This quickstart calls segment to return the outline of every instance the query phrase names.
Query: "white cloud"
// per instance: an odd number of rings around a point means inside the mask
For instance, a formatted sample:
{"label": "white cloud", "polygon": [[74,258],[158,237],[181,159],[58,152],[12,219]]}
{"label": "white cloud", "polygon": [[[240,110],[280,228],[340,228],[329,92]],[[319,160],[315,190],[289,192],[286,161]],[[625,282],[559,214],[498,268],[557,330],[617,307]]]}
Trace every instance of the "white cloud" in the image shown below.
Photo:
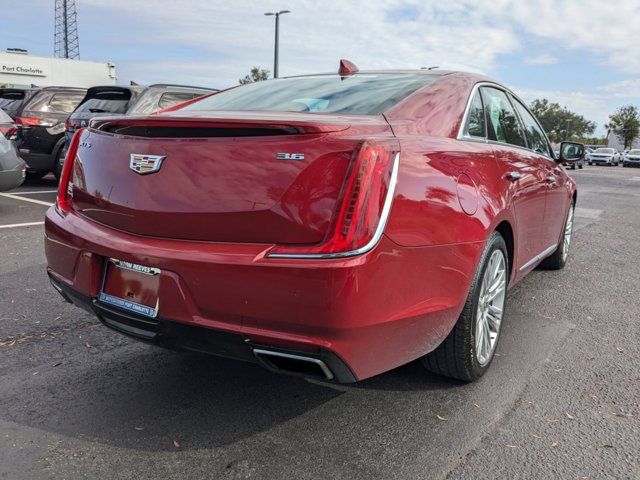
{"label": "white cloud", "polygon": [[640,78],[633,78],[611,83],[600,87],[599,90],[616,98],[640,98]]}
{"label": "white cloud", "polygon": [[597,57],[601,63],[612,66],[621,72],[640,73],[640,44],[637,40],[637,24],[640,17],[640,2],[636,0],[544,0],[530,1],[514,0],[509,2],[509,8],[503,12],[505,21],[514,21],[523,34],[554,41],[557,45]]}
{"label": "white cloud", "polygon": [[[264,17],[263,12],[289,8],[293,12],[281,17],[280,71],[282,76],[336,70],[339,58],[348,58],[364,69],[385,68],[414,68],[437,65],[443,68],[490,73],[514,55],[522,55],[525,63],[543,66],[559,62],[568,63],[600,64],[610,67],[606,74],[621,81],[588,89],[577,85],[568,92],[553,88],[553,76],[546,79],[544,88],[537,88],[523,79],[519,90],[526,99],[545,97],[562,104],[598,123],[600,132],[610,113],[618,106],[640,96],[640,79],[625,78],[640,73],[640,43],[637,39],[637,25],[640,18],[640,0],[492,0],[491,5],[473,0],[450,0],[443,2],[428,2],[413,0],[352,0],[348,1],[284,0],[147,0],[139,2],[128,0],[82,0],[80,21],[88,15],[99,15],[105,29],[91,32],[96,39],[108,39],[109,50],[127,60],[117,61],[120,81],[134,80],[145,83],[167,81],[222,87],[235,84],[254,64],[272,70],[274,17]],[[113,18],[122,18],[136,27],[114,29]],[[181,56],[178,52],[193,49],[193,55]],[[555,53],[532,54],[541,50]]]}
{"label": "white cloud", "polygon": [[[144,49],[155,47],[158,42],[192,46],[203,52],[202,59],[192,65],[216,73],[213,79],[218,85],[235,83],[253,64],[272,69],[274,17],[264,17],[264,12],[288,7],[293,12],[281,17],[280,72],[284,75],[336,70],[339,58],[349,58],[362,68],[414,68],[437,65],[441,67],[485,72],[490,71],[499,55],[511,53],[520,48],[520,41],[510,26],[489,15],[485,6],[471,0],[415,4],[416,19],[394,17],[394,11],[407,2],[382,0],[335,2],[304,0],[289,3],[278,0],[257,1],[241,0],[234,1],[196,0],[177,2],[173,0],[157,0],[141,2],[126,0],[83,0],[84,15],[88,15],[90,4],[124,17],[137,19],[137,29],[128,29],[122,42],[137,45],[144,59]],[[128,73],[131,65],[120,65],[121,78]]]}
{"label": "white cloud", "polygon": [[556,57],[548,53],[544,53],[533,57],[529,57],[525,58],[524,63],[531,65],[550,65],[559,63],[560,60]]}

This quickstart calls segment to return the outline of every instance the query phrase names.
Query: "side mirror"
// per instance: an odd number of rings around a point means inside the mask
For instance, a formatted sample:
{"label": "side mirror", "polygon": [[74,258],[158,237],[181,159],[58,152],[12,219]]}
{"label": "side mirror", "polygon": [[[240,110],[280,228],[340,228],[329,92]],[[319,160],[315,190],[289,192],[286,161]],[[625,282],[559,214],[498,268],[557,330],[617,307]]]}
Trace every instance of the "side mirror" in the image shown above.
{"label": "side mirror", "polygon": [[560,146],[560,152],[559,157],[557,160],[558,163],[564,163],[568,161],[576,161],[582,158],[585,152],[585,148],[583,144],[575,142],[562,142]]}

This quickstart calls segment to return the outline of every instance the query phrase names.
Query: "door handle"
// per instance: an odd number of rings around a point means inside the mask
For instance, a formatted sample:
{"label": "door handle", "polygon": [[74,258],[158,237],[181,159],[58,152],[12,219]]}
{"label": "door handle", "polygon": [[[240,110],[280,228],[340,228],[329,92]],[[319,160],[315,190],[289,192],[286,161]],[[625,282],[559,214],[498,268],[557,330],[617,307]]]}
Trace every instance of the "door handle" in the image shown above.
{"label": "door handle", "polygon": [[506,178],[510,181],[515,181],[520,180],[524,176],[522,173],[514,171],[513,171],[506,173]]}
{"label": "door handle", "polygon": [[557,177],[556,177],[553,175],[549,175],[546,179],[546,183],[551,184],[556,184],[557,182]]}

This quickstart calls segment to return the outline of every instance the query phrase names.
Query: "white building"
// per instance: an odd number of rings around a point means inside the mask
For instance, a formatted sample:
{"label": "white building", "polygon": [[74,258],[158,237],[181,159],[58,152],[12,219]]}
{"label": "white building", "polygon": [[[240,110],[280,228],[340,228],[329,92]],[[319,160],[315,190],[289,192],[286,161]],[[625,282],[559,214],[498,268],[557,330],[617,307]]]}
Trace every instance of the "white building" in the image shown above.
{"label": "white building", "polygon": [[40,87],[52,86],[87,87],[116,84],[116,72],[115,65],[110,62],[103,63],[77,60],[29,55],[25,50],[9,49],[5,52],[0,52],[0,86],[8,86],[12,87],[36,85]]}

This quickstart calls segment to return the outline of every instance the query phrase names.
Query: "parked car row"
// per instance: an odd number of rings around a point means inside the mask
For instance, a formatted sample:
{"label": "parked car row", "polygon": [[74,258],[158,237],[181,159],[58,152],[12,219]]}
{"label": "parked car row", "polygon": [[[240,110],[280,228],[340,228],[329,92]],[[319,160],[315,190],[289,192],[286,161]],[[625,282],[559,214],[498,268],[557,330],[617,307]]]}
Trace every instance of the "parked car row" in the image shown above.
{"label": "parked car row", "polygon": [[13,119],[10,136],[18,149],[19,154],[26,163],[27,177],[38,178],[52,172],[59,181],[63,165],[67,142],[78,127],[87,125],[90,119],[99,116],[151,114],[158,111],[216,91],[212,89],[190,86],[163,84],[146,86],[134,85],[128,87],[112,86],[100,86],[87,89],[66,87],[52,87],[8,88],[0,89],[0,107]]}

